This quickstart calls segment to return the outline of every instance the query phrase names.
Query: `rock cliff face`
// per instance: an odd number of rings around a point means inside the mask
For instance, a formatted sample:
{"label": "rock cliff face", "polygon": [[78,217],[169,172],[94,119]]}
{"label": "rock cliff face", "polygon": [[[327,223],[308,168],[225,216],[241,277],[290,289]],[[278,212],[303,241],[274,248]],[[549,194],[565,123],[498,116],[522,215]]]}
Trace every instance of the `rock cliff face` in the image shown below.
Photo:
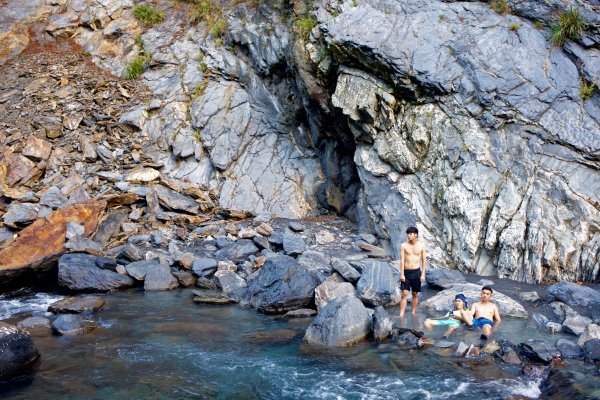
{"label": "rock cliff face", "polygon": [[[305,217],[331,210],[356,220],[363,232],[373,232],[388,241],[390,252],[395,255],[408,224],[418,225],[433,265],[533,282],[556,280],[600,281],[600,94],[600,60],[597,1],[572,2],[588,24],[581,38],[556,48],[548,40],[550,26],[566,8],[563,1],[536,2],[508,1],[512,11],[502,16],[482,2],[401,1],[319,1],[310,9],[303,4],[224,5],[226,29],[209,31],[207,22],[190,22],[191,2],[154,2],[165,18],[151,28],[142,26],[133,15],[133,0],[51,0],[42,5],[31,0],[19,23],[1,25],[3,44],[0,60],[14,55],[28,40],[23,18],[43,25],[52,37],[72,37],[90,54],[96,64],[121,76],[132,61],[141,56],[145,69],[140,79],[151,90],[151,101],[123,115],[120,122],[129,125],[154,144],[143,151],[162,166],[161,174],[190,181],[218,192],[220,206],[288,217]],[[590,83],[597,85],[590,98],[582,99],[581,88]]]}

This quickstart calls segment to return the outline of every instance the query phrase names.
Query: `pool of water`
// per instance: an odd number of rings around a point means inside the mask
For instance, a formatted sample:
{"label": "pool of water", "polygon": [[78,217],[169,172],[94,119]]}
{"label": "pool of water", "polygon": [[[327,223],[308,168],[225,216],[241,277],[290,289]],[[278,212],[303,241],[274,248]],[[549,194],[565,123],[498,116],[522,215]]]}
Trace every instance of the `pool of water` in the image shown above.
{"label": "pool of water", "polygon": [[[133,290],[107,295],[105,307],[90,317],[99,323],[99,328],[85,336],[33,338],[42,355],[35,372],[0,385],[0,397],[4,399],[313,399],[448,399],[465,396],[476,396],[482,398],[536,398],[539,394],[539,376],[524,376],[519,368],[455,357],[452,349],[442,349],[432,346],[422,350],[416,350],[390,343],[365,342],[351,347],[325,350],[308,347],[301,342],[310,319],[286,320],[258,313],[253,309],[236,306],[195,305],[188,290],[165,292],[148,292]],[[533,336],[523,321],[505,320],[498,335],[517,343]],[[23,316],[24,308],[13,299],[12,308],[1,299],[4,320],[13,310]],[[559,337],[536,331],[536,336],[553,342]],[[458,341],[470,333],[458,332],[451,340]],[[49,295],[34,295],[42,302],[53,297]],[[444,329],[430,333],[435,338],[440,338]],[[423,315],[413,322],[422,327]],[[35,307],[33,314],[43,312]]]}

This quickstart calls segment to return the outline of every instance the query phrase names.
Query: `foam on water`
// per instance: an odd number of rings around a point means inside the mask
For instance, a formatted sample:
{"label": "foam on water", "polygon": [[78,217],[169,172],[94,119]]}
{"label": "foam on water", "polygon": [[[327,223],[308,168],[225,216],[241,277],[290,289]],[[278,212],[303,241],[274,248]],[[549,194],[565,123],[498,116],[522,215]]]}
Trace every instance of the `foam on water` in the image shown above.
{"label": "foam on water", "polygon": [[0,295],[0,320],[4,320],[20,314],[27,314],[27,313],[35,315],[45,313],[50,305],[66,297],[54,294],[42,293],[37,293],[26,296],[14,297],[10,295]]}

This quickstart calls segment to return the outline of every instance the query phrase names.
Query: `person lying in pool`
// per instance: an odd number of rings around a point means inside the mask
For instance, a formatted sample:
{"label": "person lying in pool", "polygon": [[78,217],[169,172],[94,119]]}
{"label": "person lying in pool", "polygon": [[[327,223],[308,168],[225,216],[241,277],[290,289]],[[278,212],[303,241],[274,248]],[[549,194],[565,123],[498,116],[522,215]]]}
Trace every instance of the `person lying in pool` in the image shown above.
{"label": "person lying in pool", "polygon": [[442,317],[438,318],[429,318],[424,321],[425,327],[429,330],[431,330],[433,326],[446,326],[447,329],[443,337],[446,338],[457,328],[464,322],[468,325],[473,325],[473,318],[471,313],[468,309],[468,302],[466,298],[463,294],[456,294],[454,301],[454,309],[451,310]]}
{"label": "person lying in pool", "polygon": [[471,329],[480,329],[482,332],[481,339],[485,340],[492,334],[493,330],[497,329],[501,322],[501,320],[497,306],[489,301],[493,292],[492,288],[488,286],[483,286],[481,292],[481,302],[475,303],[471,310],[473,318]]}

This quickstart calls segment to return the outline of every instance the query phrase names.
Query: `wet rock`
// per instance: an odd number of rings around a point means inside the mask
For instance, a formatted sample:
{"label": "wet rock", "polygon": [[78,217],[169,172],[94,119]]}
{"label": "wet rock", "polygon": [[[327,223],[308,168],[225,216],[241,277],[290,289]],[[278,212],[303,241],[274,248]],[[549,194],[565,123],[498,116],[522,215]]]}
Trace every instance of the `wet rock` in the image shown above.
{"label": "wet rock", "polygon": [[560,339],[556,342],[555,346],[559,351],[563,358],[580,358],[582,355],[582,350],[581,346],[574,342],[566,339]]}
{"label": "wet rock", "polygon": [[32,316],[34,317],[29,317],[21,321],[17,324],[17,328],[24,330],[30,335],[34,337],[39,337],[48,336],[52,334],[52,329],[50,320],[46,318],[38,316]]}
{"label": "wet rock", "polygon": [[522,361],[515,350],[511,347],[509,347],[509,348],[505,350],[503,355],[502,356],[502,361],[505,363],[512,365],[519,365],[523,362]]}
{"label": "wet rock", "polygon": [[130,278],[111,271],[98,268],[95,263],[96,257],[91,255],[83,254],[66,254],[59,259],[58,266],[58,284],[71,290],[78,291],[109,291],[133,286],[133,280]]}
{"label": "wet rock", "polygon": [[126,267],[127,274],[133,278],[138,281],[144,281],[147,273],[150,268],[160,264],[157,259],[152,259],[150,260],[146,260],[136,261],[128,264]]}
{"label": "wet rock", "polygon": [[169,267],[164,265],[158,264],[157,263],[148,267],[146,273],[144,281],[144,289],[147,291],[152,291],[171,290],[177,288],[179,284],[178,280],[172,275]]}
{"label": "wet rock", "polygon": [[285,254],[293,256],[301,254],[305,251],[306,245],[304,240],[301,235],[296,234],[289,232],[284,232],[283,237],[283,247]]}
{"label": "wet rock", "polygon": [[460,356],[463,357],[464,357],[469,349],[469,345],[463,342],[460,342],[457,348],[455,353]]}
{"label": "wet rock", "polygon": [[547,364],[552,360],[553,357],[561,356],[557,349],[542,340],[535,339],[531,339],[524,342],[520,343],[517,347],[520,354],[526,358],[534,362],[539,362]]}
{"label": "wet rock", "polygon": [[[447,309],[449,304],[452,304],[454,297],[457,293],[463,293],[468,299],[470,304],[480,300],[481,286],[474,284],[467,283],[465,284],[458,284],[449,289],[444,290],[420,304],[425,309],[436,312],[442,312]],[[527,318],[528,314],[523,306],[509,297],[495,290],[490,301],[497,305],[501,316],[510,316],[518,318]]]}
{"label": "wet rock", "polygon": [[600,325],[594,324],[589,324],[580,335],[577,343],[581,346],[583,347],[583,346],[588,340],[595,339],[600,339]]}
{"label": "wet rock", "polygon": [[70,297],[54,303],[48,307],[48,311],[58,314],[77,314],[89,312],[95,312],[104,306],[106,300],[102,297],[94,296],[87,296],[85,297]]}
{"label": "wet rock", "polygon": [[333,300],[324,307],[314,319],[308,328],[304,337],[304,341],[310,344],[328,346],[347,346],[366,338],[371,329],[371,318],[366,308],[358,298],[350,296],[344,296]]}
{"label": "wet rock", "polygon": [[353,268],[350,264],[343,260],[338,258],[333,258],[331,264],[332,268],[336,271],[345,279],[350,282],[357,282],[361,275],[355,268]]}
{"label": "wet rock", "polygon": [[31,338],[26,332],[6,323],[0,322],[0,379],[4,380],[13,376],[29,368],[40,355],[39,351],[33,342]]}
{"label": "wet rock", "polygon": [[270,313],[280,313],[300,308],[304,308],[312,302],[315,288],[318,284],[318,280],[313,274],[291,257],[279,255],[267,260],[263,266],[257,273],[256,277],[248,283],[248,294],[252,305],[260,311]]}
{"label": "wet rock", "polygon": [[399,271],[386,262],[380,261],[369,261],[366,265],[356,286],[357,293],[360,299],[368,305],[373,306],[398,304],[400,300],[401,296],[400,290],[398,285],[399,279]]}
{"label": "wet rock", "polygon": [[313,309],[309,309],[305,308],[304,309],[300,309],[294,310],[289,311],[282,316],[284,318],[306,318],[311,317],[317,314],[317,311]]}
{"label": "wet rock", "polygon": [[333,270],[331,265],[330,260],[326,255],[321,252],[316,251],[312,250],[307,250],[300,255],[296,260],[308,270],[314,273],[321,283],[322,282],[331,275]]}
{"label": "wet rock", "polygon": [[234,272],[227,270],[219,270],[214,274],[214,278],[225,295],[236,299],[240,299],[244,298],[248,290],[248,283],[242,278]]}
{"label": "wet rock", "polygon": [[574,317],[569,317],[564,320],[562,324],[562,328],[565,332],[574,334],[575,335],[580,335],[585,329],[592,321],[591,319],[579,315]]}
{"label": "wet rock", "polygon": [[217,260],[210,258],[198,258],[193,261],[192,266],[192,270],[196,276],[200,276],[205,277],[211,276],[217,269]]}
{"label": "wet rock", "polygon": [[570,371],[566,368],[562,367],[552,367],[544,380],[540,383],[539,387],[541,396],[539,397],[546,399],[579,399],[586,400],[590,398],[582,389],[581,382],[581,376],[574,371]]}
{"label": "wet rock", "polygon": [[196,287],[203,289],[206,289],[213,290],[218,288],[218,286],[214,280],[204,277],[198,277],[196,281]]}
{"label": "wet rock", "polygon": [[465,283],[466,281],[465,277],[460,271],[456,270],[449,270],[434,268],[428,268],[426,271],[426,281],[429,287],[442,290],[447,289],[454,285],[458,283]]}
{"label": "wet rock", "polygon": [[23,149],[22,155],[31,159],[34,161],[40,161],[48,159],[52,150],[52,144],[44,140],[36,138],[35,136],[30,136],[27,140]]}
{"label": "wet rock", "polygon": [[239,300],[220,293],[205,293],[198,291],[193,291],[194,296],[192,300],[194,303],[201,304],[211,304],[215,305],[236,303],[240,301]]}
{"label": "wet rock", "polygon": [[8,226],[14,228],[20,228],[24,225],[29,224],[36,220],[38,217],[38,213],[40,208],[38,204],[22,203],[11,203],[6,213],[3,217],[4,223]]}
{"label": "wet rock", "polygon": [[233,243],[229,243],[224,247],[219,250],[215,253],[215,256],[220,259],[233,261],[234,262],[238,262],[245,261],[250,256],[255,254],[259,251],[252,241],[245,239],[240,239]]}
{"label": "wet rock", "polygon": [[583,346],[583,352],[585,359],[591,362],[595,362],[600,360],[600,338],[593,339],[587,340]]}
{"label": "wet rock", "polygon": [[[534,313],[528,323],[528,325],[534,325],[532,326],[538,329],[545,328],[546,324],[550,321],[547,317],[542,314],[536,313]],[[529,322],[533,322],[532,324]]]}
{"label": "wet rock", "polygon": [[561,324],[549,321],[549,322],[546,323],[545,328],[548,331],[552,333],[556,333],[561,331],[563,327]]}
{"label": "wet rock", "polygon": [[186,287],[190,287],[195,286],[196,282],[196,279],[192,273],[187,271],[175,271],[177,272],[173,272],[173,274],[177,279],[179,282],[180,286]]}
{"label": "wet rock", "polygon": [[52,323],[52,328],[54,332],[58,335],[72,336],[79,335],[83,335],[89,332],[97,327],[97,325],[91,321],[85,319],[79,315],[73,314],[62,314],[57,317]]}
{"label": "wet rock", "polygon": [[338,297],[347,295],[356,296],[356,291],[353,285],[348,282],[346,282],[337,274],[333,274],[315,288],[315,304],[318,310],[322,309],[328,302]]}
{"label": "wet rock", "polygon": [[64,242],[66,234],[66,223],[71,221],[85,225],[85,235],[89,236],[96,228],[100,214],[105,206],[105,201],[91,201],[84,203],[65,207],[51,213],[44,219],[40,219],[21,231],[18,238],[0,250],[0,276],[7,276],[22,268],[41,266],[65,252]]}
{"label": "wet rock", "polygon": [[389,313],[381,306],[377,306],[375,310],[373,317],[373,337],[377,340],[383,340],[389,337],[394,325],[394,323]]}

